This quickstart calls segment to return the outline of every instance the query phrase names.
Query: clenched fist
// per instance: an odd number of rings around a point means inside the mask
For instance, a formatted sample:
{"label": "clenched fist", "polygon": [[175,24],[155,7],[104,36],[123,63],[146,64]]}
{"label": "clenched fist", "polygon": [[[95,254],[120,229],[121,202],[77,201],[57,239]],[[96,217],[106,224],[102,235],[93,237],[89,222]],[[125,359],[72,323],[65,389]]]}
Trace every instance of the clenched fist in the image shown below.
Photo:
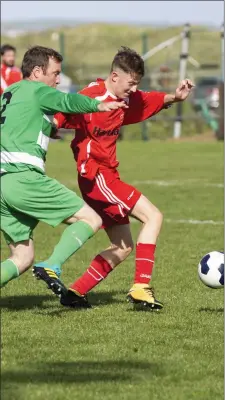
{"label": "clenched fist", "polygon": [[119,109],[120,108],[128,108],[128,105],[123,101],[119,102],[114,101],[110,102],[103,102],[98,105],[98,110],[101,112],[105,112]]}

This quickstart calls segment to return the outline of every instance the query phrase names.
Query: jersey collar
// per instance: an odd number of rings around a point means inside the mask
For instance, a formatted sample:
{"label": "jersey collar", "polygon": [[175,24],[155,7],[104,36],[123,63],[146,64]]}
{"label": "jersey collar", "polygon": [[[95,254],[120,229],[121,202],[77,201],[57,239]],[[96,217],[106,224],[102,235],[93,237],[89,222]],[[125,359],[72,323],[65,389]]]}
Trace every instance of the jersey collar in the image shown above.
{"label": "jersey collar", "polygon": [[118,100],[117,96],[114,95],[109,91],[108,90],[106,87],[105,82],[102,78],[97,78],[97,82],[104,85],[105,90],[106,88],[107,95],[113,99]]}

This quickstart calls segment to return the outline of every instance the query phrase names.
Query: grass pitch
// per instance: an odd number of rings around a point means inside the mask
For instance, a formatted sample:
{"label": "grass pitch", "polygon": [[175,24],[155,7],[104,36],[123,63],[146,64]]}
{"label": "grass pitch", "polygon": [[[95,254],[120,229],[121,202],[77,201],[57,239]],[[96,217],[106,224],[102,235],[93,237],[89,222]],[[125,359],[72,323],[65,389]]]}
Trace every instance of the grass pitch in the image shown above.
{"label": "grass pitch", "polygon": [[[138,180],[137,187],[155,203],[164,214],[165,220],[158,244],[153,281],[157,296],[166,305],[160,313],[134,312],[125,300],[126,294],[132,283],[134,272],[134,253],[90,294],[90,301],[94,306],[94,310],[76,311],[65,309],[58,304],[58,299],[48,291],[43,283],[34,280],[30,271],[8,285],[2,292],[2,399],[7,400],[103,400],[223,400],[223,290],[212,290],[204,286],[197,277],[197,266],[200,259],[207,251],[223,250],[223,224],[198,223],[192,221],[212,221],[220,223],[223,219],[223,149],[221,143],[167,143],[133,141],[118,143],[118,156],[121,161],[120,167],[121,177],[131,183]],[[51,143],[47,163],[47,173],[73,189],[77,190],[75,167],[67,139],[64,143]],[[63,279],[67,285],[84,271],[93,257],[108,244],[105,234],[101,231],[64,265]],[[36,260],[41,260],[49,256],[63,229],[63,225],[54,229],[40,223],[35,232]],[[132,224],[134,240],[138,235],[139,224]],[[2,260],[9,254],[4,242],[2,246]]]}

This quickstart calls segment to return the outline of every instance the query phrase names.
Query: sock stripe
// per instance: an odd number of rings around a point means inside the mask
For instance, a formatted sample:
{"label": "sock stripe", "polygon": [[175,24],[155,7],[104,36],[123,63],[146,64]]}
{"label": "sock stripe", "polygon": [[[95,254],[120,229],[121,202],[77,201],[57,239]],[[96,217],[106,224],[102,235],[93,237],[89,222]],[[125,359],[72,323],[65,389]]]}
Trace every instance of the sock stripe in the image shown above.
{"label": "sock stripe", "polygon": [[53,265],[54,266],[58,266],[59,270],[66,260],[74,254],[77,250],[81,248],[84,243],[91,237],[94,235],[94,231],[91,226],[87,223],[83,221],[77,221],[66,228],[63,233],[58,243],[55,247],[50,257],[42,263],[46,263],[51,269]]}
{"label": "sock stripe", "polygon": [[111,266],[101,255],[97,255],[91,263],[91,264],[84,274],[69,287],[82,295],[84,295],[87,293],[97,285],[104,279],[105,279],[112,270]]}
{"label": "sock stripe", "polygon": [[87,273],[93,278],[97,281],[100,282],[103,278],[102,277],[98,278],[91,273],[90,270],[87,270]]}
{"label": "sock stripe", "polygon": [[97,271],[91,264],[90,268],[92,268],[103,280],[104,278],[105,277],[101,275],[99,271]]}
{"label": "sock stripe", "polygon": [[73,237],[76,239],[80,246],[84,245],[83,244],[83,242],[76,236]]}
{"label": "sock stripe", "polygon": [[154,261],[155,259],[154,254],[156,246],[155,244],[138,243],[136,246],[136,250],[135,271],[135,276],[134,283],[149,284],[152,277],[152,273],[154,266]]}

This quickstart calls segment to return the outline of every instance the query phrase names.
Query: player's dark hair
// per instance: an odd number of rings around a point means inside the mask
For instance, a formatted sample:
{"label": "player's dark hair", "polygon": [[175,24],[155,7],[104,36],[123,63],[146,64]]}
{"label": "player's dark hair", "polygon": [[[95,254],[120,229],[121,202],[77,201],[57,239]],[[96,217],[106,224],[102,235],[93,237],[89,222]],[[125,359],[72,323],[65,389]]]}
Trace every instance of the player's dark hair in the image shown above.
{"label": "player's dark hair", "polygon": [[3,56],[7,51],[11,51],[16,52],[16,48],[14,46],[7,44],[3,45],[1,47],[1,56]]}
{"label": "player's dark hair", "polygon": [[144,67],[144,62],[141,56],[135,51],[127,47],[123,46],[122,46],[115,56],[112,62],[111,69],[111,73],[114,69],[118,68],[122,70],[126,73],[135,74],[141,77],[143,77],[145,72]]}
{"label": "player's dark hair", "polygon": [[42,68],[45,75],[49,64],[49,59],[51,58],[57,61],[58,62],[62,62],[63,58],[60,53],[51,48],[48,48],[40,46],[35,46],[31,48],[25,53],[25,54],[23,58],[21,69],[22,70],[23,78],[28,78],[31,74],[34,68],[34,67],[38,66]]}

